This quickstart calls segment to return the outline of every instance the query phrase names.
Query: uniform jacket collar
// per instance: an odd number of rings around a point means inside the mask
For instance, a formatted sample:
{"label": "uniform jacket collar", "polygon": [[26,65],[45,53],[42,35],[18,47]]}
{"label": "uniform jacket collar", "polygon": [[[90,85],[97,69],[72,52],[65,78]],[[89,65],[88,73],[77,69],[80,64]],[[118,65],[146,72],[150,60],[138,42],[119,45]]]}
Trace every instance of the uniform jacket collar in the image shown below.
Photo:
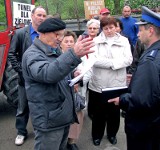
{"label": "uniform jacket collar", "polygon": [[148,49],[146,49],[140,58],[140,60],[145,56],[148,54],[153,50],[155,50],[159,49],[160,51],[160,40],[157,41],[151,45]]}

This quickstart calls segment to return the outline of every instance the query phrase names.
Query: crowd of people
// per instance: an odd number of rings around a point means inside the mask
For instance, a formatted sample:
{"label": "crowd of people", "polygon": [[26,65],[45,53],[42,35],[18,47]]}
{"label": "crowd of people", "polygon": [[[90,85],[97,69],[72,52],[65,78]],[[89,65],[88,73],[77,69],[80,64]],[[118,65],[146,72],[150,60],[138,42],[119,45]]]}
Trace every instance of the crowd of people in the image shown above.
{"label": "crowd of people", "polygon": [[[27,137],[27,124],[30,115],[35,135],[35,139],[34,150],[66,150],[78,150],[77,141],[83,127],[84,107],[81,107],[82,99],[86,101],[87,112],[92,124],[91,129],[92,141],[95,146],[100,146],[106,128],[106,135],[109,142],[114,145],[117,143],[117,133],[119,129],[120,121],[120,110],[122,109],[125,113],[125,129],[127,144],[127,150],[160,150],[160,85],[159,80],[160,66],[160,15],[144,6],[142,8],[142,18],[139,22],[131,16],[131,6],[124,6],[121,18],[114,18],[106,7],[100,10],[99,17],[96,16],[87,22],[85,32],[77,38],[76,34],[72,31],[66,29],[66,25],[57,14],[55,16],[47,15],[46,11],[43,7],[39,6],[33,9],[31,14],[32,22],[29,26],[16,30],[11,42],[9,53],[9,59],[13,67],[19,73],[19,89],[18,87],[19,96],[18,107],[16,117],[16,122],[17,136],[15,139],[15,145],[22,145]],[[102,89],[106,88],[121,87],[128,86],[128,92],[117,97],[117,94],[111,96],[107,96],[102,93]],[[90,63],[90,67],[84,75],[74,86],[70,86],[69,81],[83,73],[85,66],[89,66]]]}

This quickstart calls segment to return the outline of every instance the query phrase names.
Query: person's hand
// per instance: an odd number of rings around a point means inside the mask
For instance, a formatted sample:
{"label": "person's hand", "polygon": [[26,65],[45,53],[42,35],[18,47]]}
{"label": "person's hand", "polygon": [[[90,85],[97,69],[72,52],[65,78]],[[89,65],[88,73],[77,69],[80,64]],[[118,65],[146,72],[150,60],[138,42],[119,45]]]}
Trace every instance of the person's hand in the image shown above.
{"label": "person's hand", "polygon": [[119,105],[119,97],[118,97],[108,100],[108,103],[114,103],[115,105]]}
{"label": "person's hand", "polygon": [[127,74],[127,85],[129,85],[132,77],[132,74]]}
{"label": "person's hand", "polygon": [[81,70],[77,70],[75,71],[74,72],[74,77],[76,77],[80,75],[81,74]]}
{"label": "person's hand", "polygon": [[74,87],[74,91],[75,93],[78,92],[78,84],[75,84]]}
{"label": "person's hand", "polygon": [[74,50],[75,54],[79,57],[82,57],[90,53],[93,53],[95,51],[90,49],[91,48],[94,46],[95,46],[95,44],[93,40],[94,39],[89,38],[91,37],[83,39],[82,36],[83,35],[80,35],[76,43],[75,42]]}

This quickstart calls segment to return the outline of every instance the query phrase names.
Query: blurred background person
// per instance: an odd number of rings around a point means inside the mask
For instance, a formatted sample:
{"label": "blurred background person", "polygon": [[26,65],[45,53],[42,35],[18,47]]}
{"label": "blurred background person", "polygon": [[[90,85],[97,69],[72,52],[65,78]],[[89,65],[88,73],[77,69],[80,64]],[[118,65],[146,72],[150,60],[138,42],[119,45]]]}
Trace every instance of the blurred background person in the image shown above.
{"label": "blurred background person", "polygon": [[120,19],[116,18],[115,17],[117,25],[116,28],[116,32],[122,35],[124,34],[122,34],[123,28],[123,24]]}
{"label": "blurred background person", "polygon": [[122,21],[120,19],[116,18],[117,25],[116,29],[116,33],[117,32],[123,36],[125,36],[128,40],[130,44],[131,47],[131,51],[133,55],[133,53],[135,48],[134,47],[130,39],[131,38],[126,37],[128,36],[126,35],[122,32],[124,28]]}
{"label": "blurred background person", "polygon": [[100,27],[100,21],[95,19],[92,19],[88,21],[86,25],[87,26],[88,36],[92,38],[92,39],[96,37],[98,35]]}
{"label": "blurred background person", "polygon": [[131,10],[130,6],[124,6],[122,12],[122,17],[120,19],[123,24],[123,29],[122,31],[123,35],[127,36],[127,37],[131,42],[131,43],[134,47],[136,43],[138,38],[137,33],[138,35],[138,25],[134,24],[138,21],[136,19],[131,16]]}
{"label": "blurred background person", "polygon": [[[92,132],[93,144],[96,146],[100,145],[102,139],[104,134],[105,128],[107,133],[107,138],[111,144],[116,144],[117,140],[116,135],[118,131],[120,122],[120,108],[112,104],[109,104],[106,97],[103,97],[101,90],[107,87],[113,87],[126,86],[126,67],[132,63],[132,56],[128,39],[116,32],[117,23],[115,18],[111,17],[107,18],[103,17],[100,22],[100,26],[102,27],[102,31],[98,36],[94,38],[96,44],[93,48],[95,51],[90,57],[91,60],[96,60],[93,66],[90,71],[91,77],[89,81],[89,98],[92,102],[93,113],[92,120]],[[106,126],[107,123],[107,128]]]}
{"label": "blurred background person", "polygon": [[[79,123],[80,124],[76,123],[72,124],[70,127],[68,138],[68,141],[67,146],[68,150],[78,150],[78,145],[77,147],[76,143],[79,137],[82,127],[83,123],[83,119],[84,115],[83,110],[79,110],[81,111],[76,112],[78,117]],[[64,53],[70,49],[71,48],[73,48],[76,42],[77,38],[76,34],[74,32],[66,30],[64,34],[64,37],[60,45],[60,47],[63,52]],[[79,84],[75,85],[74,90],[76,92],[78,92],[78,85]]]}
{"label": "blurred background person", "polygon": [[[92,19],[88,21],[86,26],[87,26],[86,32],[82,35],[85,37],[91,37],[93,40],[100,32],[100,21],[95,19]],[[91,120],[92,118],[92,114],[93,110],[92,105],[93,107],[92,100],[89,98],[85,98],[88,100],[87,105],[87,109],[88,115],[90,118]],[[85,77],[85,82],[83,79],[84,84],[83,85],[82,91],[83,90],[85,91],[82,93],[87,93],[85,92],[87,89],[87,85],[90,78],[90,75],[89,75]],[[89,57],[88,54],[85,58],[85,56],[81,58],[83,59],[81,64],[80,67],[86,66],[85,65],[86,59],[90,58]],[[87,35],[84,34],[87,33]]]}
{"label": "blurred background person", "polygon": [[[127,38],[130,44],[132,54],[136,52],[134,52],[135,50],[135,49],[133,45],[132,45],[130,40],[124,35],[123,35],[122,30],[123,32],[123,24],[120,19],[116,18],[117,25],[116,29],[116,33],[117,32],[123,36],[124,36]],[[127,83],[128,85],[131,79],[131,75],[132,76],[130,72],[130,71],[132,67],[132,65],[131,65],[127,67]],[[123,117],[125,117],[125,112],[126,111],[122,110],[121,115]]]}
{"label": "blurred background person", "polygon": [[110,12],[108,8],[103,8],[102,10],[101,8],[99,15],[100,13],[99,18],[100,21],[103,17],[110,17]]}
{"label": "blurred background person", "polygon": [[156,9],[156,13],[160,14],[160,6],[157,6]]}
{"label": "blurred background person", "polygon": [[101,32],[100,27],[100,21],[96,19],[91,19],[87,22],[86,27],[87,27],[83,34],[82,33],[83,38],[85,38],[89,37],[93,38],[99,34]]}

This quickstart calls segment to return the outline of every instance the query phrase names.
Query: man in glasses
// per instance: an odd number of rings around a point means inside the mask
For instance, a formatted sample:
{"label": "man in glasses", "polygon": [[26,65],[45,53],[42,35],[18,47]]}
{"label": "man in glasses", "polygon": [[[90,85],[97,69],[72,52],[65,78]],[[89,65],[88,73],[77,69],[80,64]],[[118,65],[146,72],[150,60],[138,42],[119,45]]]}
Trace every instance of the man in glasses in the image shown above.
{"label": "man in glasses", "polygon": [[80,58],[95,51],[89,49],[95,45],[91,38],[82,39],[82,36],[80,36],[75,44],[74,49],[70,49],[66,52],[62,54],[58,47],[64,36],[66,25],[63,21],[57,18],[48,18],[38,27],[39,37],[35,39],[33,43],[25,53],[24,52],[22,63],[24,79],[25,79],[25,85],[31,117],[31,118],[35,133],[35,150],[64,150],[67,143],[69,128],[70,124],[78,121],[77,120],[74,104],[74,93],[73,88],[70,87],[68,82],[71,78],[77,74],[76,72],[72,73],[72,72],[81,62]]}
{"label": "man in glasses", "polygon": [[26,129],[29,117],[28,101],[27,100],[25,89],[24,81],[22,73],[22,66],[21,68],[22,58],[23,54],[32,43],[36,36],[37,37],[39,35],[37,31],[38,26],[46,19],[46,11],[43,7],[39,6],[33,9],[31,14],[32,22],[29,26],[16,30],[16,31],[12,39],[8,57],[13,67],[18,74],[19,76],[18,96],[18,107],[16,117],[16,122],[17,136],[15,140],[15,144],[18,145],[18,146],[23,144],[25,139],[26,139],[28,134],[27,129]]}

